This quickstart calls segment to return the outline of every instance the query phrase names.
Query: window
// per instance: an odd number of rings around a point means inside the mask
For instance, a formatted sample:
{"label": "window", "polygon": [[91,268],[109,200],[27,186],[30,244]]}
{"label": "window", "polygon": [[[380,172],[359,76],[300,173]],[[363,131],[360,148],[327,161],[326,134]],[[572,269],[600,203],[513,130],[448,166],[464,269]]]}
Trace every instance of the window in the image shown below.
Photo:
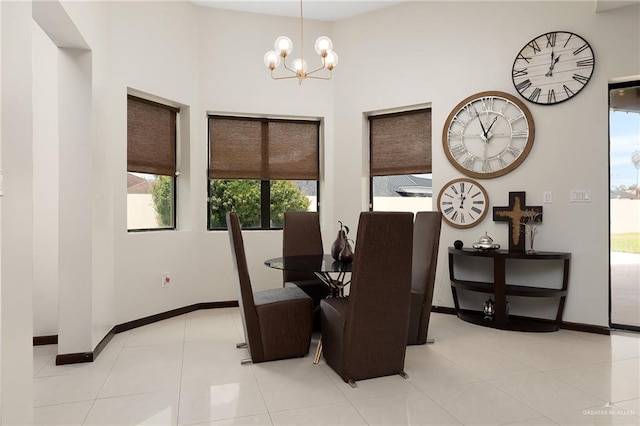
{"label": "window", "polygon": [[432,209],[432,188],[431,123],[431,110],[428,108],[389,114],[373,115],[369,117],[370,139],[370,211],[428,211]]}
{"label": "window", "polygon": [[165,229],[175,229],[176,170],[176,124],[178,109],[134,96],[128,95],[127,102],[127,225],[129,231]]}
{"label": "window", "polygon": [[237,213],[244,229],[282,229],[284,211],[317,211],[319,199],[319,138],[320,122],[316,120],[311,121],[221,116],[210,115],[209,120],[209,151],[208,230],[226,229],[226,213],[233,210]]}

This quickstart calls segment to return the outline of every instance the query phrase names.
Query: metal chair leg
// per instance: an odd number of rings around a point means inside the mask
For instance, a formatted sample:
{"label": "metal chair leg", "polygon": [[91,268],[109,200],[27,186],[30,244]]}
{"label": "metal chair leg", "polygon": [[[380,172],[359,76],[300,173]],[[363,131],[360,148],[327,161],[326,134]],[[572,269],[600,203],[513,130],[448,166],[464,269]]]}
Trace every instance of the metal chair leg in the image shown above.
{"label": "metal chair leg", "polygon": [[243,365],[252,364],[252,360],[251,358],[248,358],[240,360],[241,365]]}
{"label": "metal chair leg", "polygon": [[357,385],[356,383],[353,379],[349,379],[348,382],[348,383],[351,387],[355,389],[356,387],[357,389]]}
{"label": "metal chair leg", "polygon": [[236,343],[236,348],[247,348],[247,344],[246,342]]}
{"label": "metal chair leg", "polygon": [[403,379],[409,379],[409,375],[406,372],[402,371],[398,373]]}
{"label": "metal chair leg", "polygon": [[318,342],[313,362],[314,364],[318,364],[322,353],[322,342],[321,337]]}
{"label": "metal chair leg", "polygon": [[432,344],[436,341],[432,338],[427,338],[426,343],[427,344]]}

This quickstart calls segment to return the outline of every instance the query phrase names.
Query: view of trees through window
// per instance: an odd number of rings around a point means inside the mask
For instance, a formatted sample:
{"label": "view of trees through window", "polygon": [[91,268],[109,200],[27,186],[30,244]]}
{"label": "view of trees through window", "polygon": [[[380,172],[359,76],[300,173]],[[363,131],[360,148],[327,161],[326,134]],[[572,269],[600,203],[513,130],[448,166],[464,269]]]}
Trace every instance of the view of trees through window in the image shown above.
{"label": "view of trees through window", "polygon": [[172,229],[174,216],[172,211],[174,195],[174,178],[171,176],[129,172],[127,175],[127,223],[128,229],[132,231],[158,229]]}
{"label": "view of trees through window", "polygon": [[[262,223],[263,202],[269,204],[269,228],[282,228],[284,212],[289,211],[316,211],[317,201],[317,181],[295,181],[283,180],[265,181],[265,186],[261,180],[239,179],[209,179],[209,229],[226,229],[226,213],[230,211],[236,211],[244,229],[258,229],[263,228]],[[268,191],[268,197],[262,193]]]}

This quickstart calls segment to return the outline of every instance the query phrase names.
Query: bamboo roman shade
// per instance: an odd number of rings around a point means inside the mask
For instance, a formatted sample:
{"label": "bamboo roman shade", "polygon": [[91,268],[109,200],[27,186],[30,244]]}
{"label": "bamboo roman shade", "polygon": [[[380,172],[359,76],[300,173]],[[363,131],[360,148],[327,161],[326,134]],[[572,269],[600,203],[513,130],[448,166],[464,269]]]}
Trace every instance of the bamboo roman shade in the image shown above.
{"label": "bamboo roman shade", "polygon": [[178,109],[129,95],[127,105],[127,171],[134,172],[173,176],[176,172],[176,116]]}
{"label": "bamboo roman shade", "polygon": [[431,109],[422,109],[411,111],[382,115],[370,116],[370,170],[371,176],[401,175],[419,173],[431,173],[432,169],[431,140]]}
{"label": "bamboo roman shade", "polygon": [[209,116],[210,155],[209,177],[213,179],[301,180],[319,180],[319,121],[309,121],[279,120],[220,116]]}

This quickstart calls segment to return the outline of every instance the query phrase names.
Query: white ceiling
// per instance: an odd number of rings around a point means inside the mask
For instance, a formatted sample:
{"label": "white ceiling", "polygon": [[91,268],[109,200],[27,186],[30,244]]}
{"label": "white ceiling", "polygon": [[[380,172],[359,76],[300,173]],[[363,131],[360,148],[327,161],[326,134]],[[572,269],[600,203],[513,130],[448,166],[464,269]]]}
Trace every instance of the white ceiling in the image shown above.
{"label": "white ceiling", "polygon": [[[303,18],[308,19],[331,21],[336,21],[391,6],[408,0],[303,0]],[[281,16],[300,17],[300,0],[295,0],[189,0],[198,5],[224,9]]]}
{"label": "white ceiling", "polygon": [[[303,15],[305,19],[310,19],[328,21],[336,21],[384,8],[406,1],[437,1],[435,0],[303,0]],[[300,17],[300,0],[188,0],[198,5],[215,8],[281,16]],[[592,0],[594,5],[594,12],[599,12],[640,3],[640,0]],[[465,0],[469,1],[487,1],[485,0]],[[512,1],[530,1],[528,0],[508,0]],[[542,3],[553,0],[543,0]],[[462,1],[460,0],[446,0],[450,1]]]}

